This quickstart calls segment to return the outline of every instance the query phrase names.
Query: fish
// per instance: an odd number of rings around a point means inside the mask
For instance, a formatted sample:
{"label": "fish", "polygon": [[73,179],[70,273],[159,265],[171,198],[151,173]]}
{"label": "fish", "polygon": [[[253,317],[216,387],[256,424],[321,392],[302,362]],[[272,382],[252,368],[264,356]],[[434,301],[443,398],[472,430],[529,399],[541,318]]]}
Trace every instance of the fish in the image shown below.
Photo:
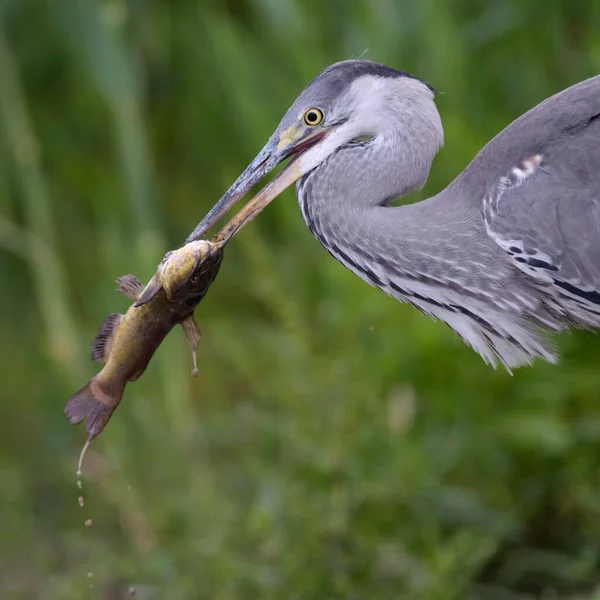
{"label": "fish", "polygon": [[70,423],[77,425],[85,421],[85,429],[88,435],[86,446],[103,431],[121,400],[127,383],[136,381],[145,371],[152,357],[169,332],[178,324],[182,327],[187,341],[192,352],[193,364],[192,376],[197,377],[196,353],[201,336],[199,327],[194,315],[194,310],[207,293],[219,271],[223,256],[223,246],[207,240],[196,240],[166,254],[157,268],[156,272],[145,287],[137,277],[129,274],[117,279],[118,290],[134,302],[124,314],[111,313],[100,326],[91,346],[91,359],[105,364],[103,369],[67,400],[64,410],[65,415]]}

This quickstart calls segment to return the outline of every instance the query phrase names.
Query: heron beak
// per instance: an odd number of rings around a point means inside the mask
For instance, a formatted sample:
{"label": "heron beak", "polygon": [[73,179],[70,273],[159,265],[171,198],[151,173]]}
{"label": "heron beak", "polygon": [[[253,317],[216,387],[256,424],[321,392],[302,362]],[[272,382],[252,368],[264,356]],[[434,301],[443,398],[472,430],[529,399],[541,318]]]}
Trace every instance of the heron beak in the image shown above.
{"label": "heron beak", "polygon": [[278,175],[253,198],[244,207],[212,240],[222,247],[242,226],[250,221],[274,199],[301,177],[300,166],[298,162],[298,156],[318,142],[329,132],[327,128],[290,127],[277,138],[272,138],[188,237],[186,243],[199,239],[235,205],[249,190],[280,163],[289,157],[295,157]]}

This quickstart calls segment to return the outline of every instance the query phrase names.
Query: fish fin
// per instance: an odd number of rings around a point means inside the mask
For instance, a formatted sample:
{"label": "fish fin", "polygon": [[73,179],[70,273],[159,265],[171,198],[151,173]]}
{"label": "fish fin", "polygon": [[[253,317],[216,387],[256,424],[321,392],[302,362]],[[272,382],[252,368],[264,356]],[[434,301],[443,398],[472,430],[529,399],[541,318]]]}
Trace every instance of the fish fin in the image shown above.
{"label": "fish fin", "polygon": [[106,362],[110,353],[110,345],[114,331],[123,317],[123,315],[118,313],[113,313],[108,315],[101,325],[92,343],[91,350],[91,359],[100,362]]}
{"label": "fish fin", "polygon": [[192,352],[193,368],[191,374],[194,378],[198,377],[197,358],[197,351],[201,337],[201,332],[197,322],[193,314],[182,320],[180,324],[183,330],[189,346]]}
{"label": "fish fin", "polygon": [[103,430],[121,399],[122,388],[117,397],[114,397],[101,390],[95,380],[96,379],[92,379],[69,399],[66,404],[64,409],[64,413],[69,422],[76,425],[86,420],[85,429],[88,434],[90,442]]}
{"label": "fish fin", "polygon": [[158,274],[155,274],[148,283],[139,296],[134,304],[134,307],[138,307],[143,305],[147,303],[154,298],[157,293],[162,289],[162,284]]}
{"label": "fish fin", "polygon": [[116,281],[118,285],[117,291],[123,293],[128,298],[134,301],[137,300],[144,288],[144,286],[140,279],[130,273],[117,279]]}

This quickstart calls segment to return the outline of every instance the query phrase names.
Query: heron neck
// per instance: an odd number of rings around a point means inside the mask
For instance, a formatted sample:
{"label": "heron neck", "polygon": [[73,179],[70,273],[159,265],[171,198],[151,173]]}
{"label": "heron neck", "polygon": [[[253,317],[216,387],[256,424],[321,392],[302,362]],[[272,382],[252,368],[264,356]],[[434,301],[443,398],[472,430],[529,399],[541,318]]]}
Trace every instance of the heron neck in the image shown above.
{"label": "heron neck", "polygon": [[[424,274],[438,270],[451,277],[454,270],[459,269],[464,250],[462,232],[468,237],[476,220],[475,211],[462,205],[459,199],[444,198],[444,194],[413,204],[393,207],[387,206],[391,201],[408,193],[423,184],[426,179],[437,148],[436,144],[417,148],[397,141],[382,140],[380,144],[351,145],[341,149],[298,183],[297,190],[301,210],[308,227],[325,248],[349,268],[371,283],[378,285],[376,272],[393,264],[395,272]],[[363,275],[366,268],[371,272],[368,278]]]}

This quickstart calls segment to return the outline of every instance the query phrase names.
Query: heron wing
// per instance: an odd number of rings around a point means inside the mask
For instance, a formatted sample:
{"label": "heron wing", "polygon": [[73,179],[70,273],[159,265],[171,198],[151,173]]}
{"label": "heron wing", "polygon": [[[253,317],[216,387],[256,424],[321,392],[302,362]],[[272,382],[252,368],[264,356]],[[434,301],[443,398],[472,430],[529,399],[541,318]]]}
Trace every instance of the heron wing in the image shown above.
{"label": "heron wing", "polygon": [[[591,96],[574,111],[572,105],[565,118],[555,124],[540,152],[521,156],[513,168],[488,189],[483,202],[483,213],[488,234],[509,254],[517,267],[537,279],[558,285],[566,292],[600,305],[600,86],[596,85]],[[562,104],[556,101],[548,106],[540,105],[541,113],[558,111]]]}

